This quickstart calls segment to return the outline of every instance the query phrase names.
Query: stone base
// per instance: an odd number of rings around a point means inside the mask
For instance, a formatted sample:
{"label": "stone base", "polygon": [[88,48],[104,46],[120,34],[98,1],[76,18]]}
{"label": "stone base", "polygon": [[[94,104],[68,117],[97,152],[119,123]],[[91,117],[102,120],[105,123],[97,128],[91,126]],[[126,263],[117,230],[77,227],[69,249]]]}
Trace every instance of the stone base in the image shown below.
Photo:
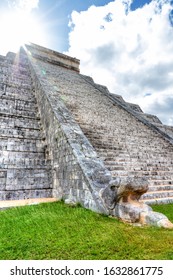
{"label": "stone base", "polygon": [[165,215],[152,211],[151,207],[141,202],[136,202],[130,203],[126,202],[128,203],[118,203],[115,208],[114,211],[114,215],[120,219],[125,222],[134,224],[147,225],[161,227],[166,228],[173,229],[173,225],[168,219]]}

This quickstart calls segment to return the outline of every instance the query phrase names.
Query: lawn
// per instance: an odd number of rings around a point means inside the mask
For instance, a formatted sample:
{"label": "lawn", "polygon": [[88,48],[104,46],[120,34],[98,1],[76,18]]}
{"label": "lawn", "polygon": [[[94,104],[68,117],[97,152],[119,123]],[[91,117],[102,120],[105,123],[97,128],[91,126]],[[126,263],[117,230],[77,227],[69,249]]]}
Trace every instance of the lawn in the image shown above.
{"label": "lawn", "polygon": [[[80,207],[71,207],[61,202],[53,202],[44,204],[14,208],[6,210],[0,212],[0,260],[50,260],[54,259],[59,260],[139,260],[159,259],[157,260],[173,260],[173,230],[151,227],[137,227],[125,224],[113,218],[98,214]],[[166,205],[154,206],[153,209],[167,215],[173,223],[173,204]]]}

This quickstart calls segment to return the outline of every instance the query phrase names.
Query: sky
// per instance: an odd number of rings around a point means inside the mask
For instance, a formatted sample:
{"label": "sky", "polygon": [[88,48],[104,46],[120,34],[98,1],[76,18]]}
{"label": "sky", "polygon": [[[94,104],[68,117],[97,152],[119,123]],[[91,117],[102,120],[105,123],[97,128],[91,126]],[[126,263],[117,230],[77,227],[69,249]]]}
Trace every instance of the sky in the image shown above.
{"label": "sky", "polygon": [[167,0],[96,0],[94,1],[86,0],[0,0],[0,54],[4,55],[9,51],[17,51],[20,45],[28,41],[44,46],[80,59],[80,67],[81,73],[91,76],[95,82],[102,84],[108,87],[109,91],[116,94],[122,95],[125,101],[138,104],[144,112],[157,115],[164,124],[173,125],[173,9],[173,0]]}

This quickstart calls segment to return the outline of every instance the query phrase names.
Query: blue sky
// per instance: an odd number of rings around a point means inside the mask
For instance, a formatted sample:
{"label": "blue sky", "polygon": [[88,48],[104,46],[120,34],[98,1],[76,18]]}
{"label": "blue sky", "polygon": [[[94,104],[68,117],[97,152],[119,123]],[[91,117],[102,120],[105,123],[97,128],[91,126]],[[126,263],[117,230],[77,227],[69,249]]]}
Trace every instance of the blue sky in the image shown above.
{"label": "blue sky", "polygon": [[130,102],[139,104],[144,112],[155,114],[165,123],[173,126],[173,24],[173,0],[97,0],[93,1],[89,0],[0,0],[0,34],[1,38],[0,47],[0,54],[5,55],[7,51],[12,51],[16,52],[21,44],[26,41],[30,41],[72,56],[80,59],[81,63],[80,69],[82,73],[93,77],[96,82],[106,85],[111,92],[122,95],[125,100]]}
{"label": "blue sky", "polygon": [[77,11],[79,12],[83,10],[87,10],[91,5],[101,6],[106,4],[110,2],[111,1],[101,0],[97,0],[93,1],[89,0],[84,1],[78,0],[66,0],[60,1],[52,0],[46,1],[48,0],[43,0],[39,2],[39,8],[34,11],[38,14],[37,15],[44,19],[44,22],[47,22],[47,27],[51,35],[50,34],[51,47],[60,51],[67,51],[68,49],[68,34],[70,30],[68,26],[70,16],[73,10]]}

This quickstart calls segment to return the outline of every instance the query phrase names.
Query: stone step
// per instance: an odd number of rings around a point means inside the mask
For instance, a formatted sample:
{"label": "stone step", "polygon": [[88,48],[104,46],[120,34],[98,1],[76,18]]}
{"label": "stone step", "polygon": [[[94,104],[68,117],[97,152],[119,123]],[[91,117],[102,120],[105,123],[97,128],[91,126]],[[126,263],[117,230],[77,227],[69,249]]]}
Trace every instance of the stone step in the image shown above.
{"label": "stone step", "polygon": [[166,180],[161,179],[153,180],[150,179],[149,181],[149,185],[152,187],[154,186],[158,186],[162,185],[160,186],[167,185],[165,186],[173,185],[173,180],[165,179]]}
{"label": "stone step", "polygon": [[28,169],[28,168],[32,169],[37,168],[35,169],[42,168],[48,168],[50,164],[48,160],[44,159],[29,159],[25,158],[27,159],[16,159],[18,160],[11,159],[7,161],[3,161],[3,159],[0,163],[0,170],[9,169],[14,169],[23,168]]}
{"label": "stone step", "polygon": [[160,175],[164,173],[166,173],[169,175],[173,170],[172,166],[165,166],[167,167],[161,166],[154,166],[154,163],[152,167],[152,165],[147,166],[137,165],[136,166],[131,163],[127,164],[126,162],[121,162],[114,164],[108,164],[104,162],[106,167],[113,172],[115,172],[119,170],[125,170],[128,172],[134,173],[134,176],[136,172],[141,173],[141,177],[143,174],[147,176],[154,175]]}
{"label": "stone step", "polygon": [[40,128],[40,124],[39,120],[41,119],[37,118],[32,118],[24,117],[24,118],[20,116],[18,117],[13,115],[9,115],[9,114],[7,115],[0,115],[0,128],[12,128],[10,129],[17,128],[25,128],[34,129],[38,129]]}
{"label": "stone step", "polygon": [[[24,116],[27,112],[27,116],[28,114],[28,110],[31,114],[32,112],[31,117],[32,115],[33,117],[33,113],[37,111],[37,107],[35,103],[36,102],[25,101],[14,99],[10,99],[5,97],[1,97],[0,101],[1,103],[0,112],[3,112],[7,111],[8,115],[10,113],[18,111],[24,112]],[[18,115],[21,115],[21,113],[18,113]],[[30,113],[29,115],[30,117]]]}
{"label": "stone step", "polygon": [[[10,191],[27,190],[33,190],[48,189],[50,187],[49,178],[37,178],[33,177],[35,178],[28,178],[29,181],[27,185],[26,180],[26,178],[19,179],[15,179],[15,181],[14,182],[12,178],[11,183],[9,179],[8,182],[6,184],[4,191]],[[1,191],[3,191],[3,189],[1,186]]]}
{"label": "stone step", "polygon": [[17,83],[23,81],[28,83],[31,84],[32,82],[31,78],[28,72],[28,71],[24,73],[22,73],[18,71],[19,72],[13,71],[9,71],[8,76],[8,81],[17,81]]}
{"label": "stone step", "polygon": [[[170,178],[165,176],[156,176],[150,177],[144,176],[145,177],[149,180],[150,186],[153,186],[162,185],[167,182],[168,182],[169,185],[169,181],[171,185],[173,181],[173,180],[170,176]],[[118,174],[113,174],[112,176],[114,179],[118,177],[130,177],[128,176],[132,177],[133,175],[129,173],[121,171],[122,172],[116,173]],[[136,174],[136,176],[133,176],[135,177],[140,177],[142,176],[138,176],[138,174]]]}
{"label": "stone step", "polygon": [[113,158],[113,156],[108,154],[107,158],[100,157],[105,163],[108,166],[113,166],[113,161],[115,164],[115,166],[119,165],[134,166],[134,167],[142,170],[141,168],[143,168],[143,170],[147,170],[151,167],[155,168],[155,170],[160,169],[160,167],[166,168],[170,166],[172,169],[173,165],[173,161],[170,159],[166,158],[166,154],[164,160],[162,162],[156,159],[150,160],[139,159],[131,158],[127,156],[122,157],[118,156]]}
{"label": "stone step", "polygon": [[37,111],[37,115],[33,117],[34,116],[29,116],[28,114],[28,116],[20,114],[20,115],[16,113],[15,114],[11,113],[7,113],[7,112],[4,113],[0,112],[0,117],[5,118],[13,118],[24,119],[22,120],[27,119],[36,120],[40,121],[39,113]]}
{"label": "stone step", "polygon": [[126,150],[122,148],[122,150],[118,148],[113,147],[112,149],[105,149],[103,152],[103,148],[100,152],[100,149],[96,149],[97,152],[101,159],[106,160],[108,156],[111,160],[112,161],[120,161],[129,159],[128,162],[132,162],[137,164],[140,163],[151,164],[154,162],[158,164],[159,165],[167,163],[167,159],[169,163],[173,164],[172,156],[170,152],[165,152],[162,157],[159,152],[155,157],[154,157],[147,155],[139,155],[139,153],[137,151],[135,155],[130,154],[130,152],[126,153],[128,152]]}
{"label": "stone step", "polygon": [[164,153],[159,152],[159,149],[158,152],[152,153],[152,150],[144,153],[142,153],[137,150],[136,151],[132,153],[133,148],[131,146],[131,150],[126,151],[128,150],[127,149],[122,147],[123,146],[112,146],[107,148],[96,148],[96,149],[100,156],[106,157],[106,155],[111,153],[114,159],[116,154],[118,154],[117,155],[122,153],[122,157],[123,155],[127,155],[129,156],[131,160],[136,161],[144,161],[144,160],[148,162],[155,160],[159,161],[158,162],[162,161],[165,162],[165,155],[171,160],[170,156],[172,156],[173,155],[173,151],[170,152],[169,150],[164,152]]}
{"label": "stone step", "polygon": [[164,190],[170,191],[171,190],[172,192],[173,188],[173,185],[157,185],[153,186],[149,185],[149,191],[148,189],[149,192],[166,191]]}
{"label": "stone step", "polygon": [[136,171],[124,169],[114,169],[112,170],[109,166],[108,170],[110,170],[112,174],[112,176],[118,176],[119,174],[123,174],[125,175],[142,177],[144,176],[153,180],[158,179],[158,180],[173,179],[173,171],[140,171],[136,170]]}
{"label": "stone step", "polygon": [[[111,140],[112,146],[114,146],[125,145],[125,139],[128,139],[128,136],[121,131],[121,135],[119,132],[114,126],[113,131],[112,131],[111,127],[109,130],[106,126],[105,130],[100,131],[102,130],[97,129],[97,127],[92,129],[88,126],[85,130],[84,126],[80,124],[82,130],[87,137],[97,146],[97,142],[93,140],[98,139],[100,143],[107,144],[109,138],[110,142]],[[142,136],[142,134],[140,135],[141,139],[141,142],[144,141],[143,145],[147,151],[152,149],[155,148],[155,151],[161,152],[159,153],[165,153],[159,149],[158,142],[158,138],[156,137],[150,140],[152,140],[149,144],[145,134],[145,132]],[[133,139],[130,135],[128,141],[130,145],[134,148],[138,149],[140,151],[142,147],[142,143],[139,147],[138,142],[138,134],[133,134]],[[162,143],[163,146],[171,151],[170,145],[165,142],[166,143]],[[147,146],[145,145],[148,144]],[[143,150],[142,153],[144,152]]]}
{"label": "stone step", "polygon": [[50,173],[50,169],[46,168],[42,168],[38,169],[36,168],[30,169],[32,168],[26,169],[27,168],[1,170],[0,173],[0,190],[3,191],[10,190],[14,190],[35,189],[33,188],[37,189],[44,188],[42,189],[48,188],[50,181]]}
{"label": "stone step", "polygon": [[45,159],[31,159],[25,158],[27,159],[10,159],[5,161],[1,160],[0,165],[0,170],[3,169],[7,169],[14,168],[12,169],[24,168],[28,169],[29,168],[47,168],[47,165],[50,163]]}
{"label": "stone step", "polygon": [[37,113],[36,111],[32,111],[31,109],[31,112],[28,108],[28,110],[24,110],[17,108],[19,109],[17,109],[13,107],[9,107],[11,106],[7,104],[9,103],[5,104],[2,104],[2,107],[0,109],[0,114],[3,115],[7,114],[8,115],[10,114],[11,115],[24,117],[28,117],[37,118]]}
{"label": "stone step", "polygon": [[39,161],[44,162],[45,160],[45,153],[41,152],[21,151],[0,151],[0,166],[5,165],[17,165],[22,162],[22,163],[26,162],[25,163],[29,162],[33,163]]}
{"label": "stone step", "polygon": [[[110,146],[111,147],[115,147],[115,148],[123,145],[124,143],[123,139],[115,136],[111,136],[113,137],[107,135],[106,138],[107,139],[104,139],[104,135],[91,136],[86,133],[84,133],[91,142],[95,148],[102,149],[104,149]],[[141,147],[137,145],[137,141],[139,140],[134,141],[134,143],[129,143],[132,148],[132,149],[128,151],[130,152],[133,157],[133,152],[135,149],[140,155],[140,150],[142,155],[149,152],[159,153],[164,156],[164,152],[162,152],[162,148],[168,148],[168,149],[172,154],[172,150],[168,147],[166,145],[162,145],[162,146],[157,145],[157,141],[156,143],[152,143],[152,145],[147,145],[149,146],[145,147],[145,152],[141,150]],[[136,155],[136,151],[134,154],[135,155]],[[107,133],[106,131],[105,134]],[[116,143],[115,141],[116,138]]]}
{"label": "stone step", "polygon": [[0,132],[1,138],[13,138],[11,137],[22,139],[36,139],[41,140],[43,136],[43,134],[40,130],[36,129],[24,128],[18,128],[14,129],[8,128],[0,128]]}
{"label": "stone step", "polygon": [[[125,155],[127,156],[122,157],[116,156],[114,158],[110,152],[107,156],[108,157],[101,157],[99,156],[101,160],[103,160],[105,164],[112,166],[115,165],[115,166],[119,165],[123,165],[127,166],[132,164],[132,162],[130,160],[129,156]],[[113,163],[114,161],[114,165]]]}
{"label": "stone step", "polygon": [[11,75],[11,77],[9,76],[7,80],[8,85],[11,86],[17,86],[19,88],[27,89],[32,90],[33,88],[31,81],[27,79],[26,82],[23,78],[23,80],[18,78],[13,78]]}
{"label": "stone step", "polygon": [[45,150],[44,142],[40,140],[34,139],[36,140],[30,139],[22,139],[6,138],[4,139],[0,138],[0,151],[10,151],[31,152],[42,152],[42,154]]}
{"label": "stone step", "polygon": [[[154,139],[150,139],[151,141],[149,144],[148,142],[145,134],[142,138],[142,135],[140,140],[147,143],[139,145],[138,144],[139,139],[138,138],[139,136],[137,135],[135,140],[135,135],[131,136],[129,136],[129,139],[126,139],[126,135],[123,135],[123,132],[121,132],[121,137],[118,133],[118,131],[111,131],[111,128],[110,131],[106,130],[104,132],[95,134],[89,133],[82,129],[85,135],[90,139],[94,141],[94,139],[99,139],[99,143],[107,144],[107,140],[109,137],[109,141],[111,141],[112,146],[118,147],[120,145],[125,145],[125,139],[129,142],[128,144],[137,150],[140,151],[145,152],[140,149],[144,147],[147,149],[144,151],[152,150],[150,149],[155,148],[157,152],[158,150],[159,152],[159,147],[157,142],[157,138],[153,140]],[[171,150],[170,146],[166,143],[164,144],[163,142],[163,147],[166,148],[168,148],[171,152]],[[161,151],[160,149],[160,153],[163,153],[162,149]],[[97,144],[97,142],[94,143]],[[147,146],[145,145],[148,144]]]}
{"label": "stone step", "polygon": [[173,191],[173,185],[162,185],[150,186],[149,184],[149,191],[152,191],[150,192],[155,191],[169,190]]}
{"label": "stone step", "polygon": [[29,91],[31,90],[16,87],[14,86],[10,86],[5,84],[4,86],[4,84],[0,84],[0,96],[2,95],[7,97],[9,98],[22,100],[26,101],[24,100],[28,101],[28,100],[32,102],[36,102],[35,95],[34,97],[33,92]]}
{"label": "stone step", "polygon": [[11,200],[17,200],[41,198],[47,198],[52,197],[52,189],[49,188],[49,185],[47,189],[37,189],[19,190],[15,190],[17,191],[12,190],[4,191],[0,191],[0,201]]}
{"label": "stone step", "polygon": [[[23,99],[23,96],[18,96],[18,98],[14,95],[13,94],[9,95],[6,94],[6,90],[3,95],[1,91],[0,100],[4,100],[4,102],[9,100],[10,101],[14,103],[16,107],[17,106],[21,106],[26,108],[26,109],[28,108],[32,110],[35,110],[37,107],[36,100],[37,99],[33,98],[30,100],[29,96],[28,99]],[[33,93],[31,96],[33,97]]]}
{"label": "stone step", "polygon": [[5,171],[1,171],[0,175],[2,178],[2,172],[7,173],[8,177],[12,179],[13,178],[32,177],[43,177],[47,176],[47,172],[50,171],[50,170],[46,164],[45,166],[41,168],[37,167],[39,168],[34,167],[32,168],[20,168],[16,169],[12,168]]}
{"label": "stone step", "polygon": [[143,174],[147,176],[150,175],[156,175],[160,173],[161,174],[168,172],[168,173],[172,172],[173,174],[173,170],[172,166],[155,166],[154,164],[149,166],[145,165],[146,166],[140,165],[135,165],[130,162],[129,163],[125,161],[123,162],[111,162],[107,163],[107,161],[104,161],[106,167],[111,169],[112,171],[113,172],[119,170],[126,170],[129,172],[134,172],[135,175],[135,172],[141,172],[141,175],[143,175]]}
{"label": "stone step", "polygon": [[[139,139],[139,135],[137,134],[129,135],[127,139],[127,136],[123,131],[115,130],[112,131],[110,127],[110,129],[105,129],[105,131],[99,132],[98,132],[97,128],[98,127],[94,128],[88,132],[89,128],[88,130],[83,129],[83,128],[80,124],[81,128],[86,136],[92,140],[97,139],[101,140],[100,141],[99,143],[101,142],[106,144],[108,137],[114,147],[121,145],[125,146],[125,142],[129,141],[128,142],[128,144],[134,148],[135,148],[140,151],[143,152],[147,151],[154,147],[157,150],[155,151],[159,151],[158,139],[157,137],[155,138],[149,139],[151,140],[150,143],[149,143],[147,138],[145,134],[144,135],[140,135],[140,142],[141,140],[140,146],[138,143]],[[162,146],[165,148],[169,149],[170,151],[172,150],[169,144],[165,142],[166,143],[162,143]],[[145,151],[141,150],[145,147],[146,150]],[[160,153],[163,153],[162,149],[161,151],[160,149]],[[94,131],[95,128],[95,133]],[[148,144],[147,146],[145,145]],[[118,133],[119,131],[119,135]],[[121,135],[120,133],[121,131]]]}
{"label": "stone step", "polygon": [[17,207],[29,205],[36,205],[42,203],[49,203],[58,201],[58,199],[50,197],[46,198],[35,198],[31,199],[17,200],[10,200],[0,201],[0,208],[1,210],[13,207]]}
{"label": "stone step", "polygon": [[50,185],[49,178],[29,178],[29,181],[27,185],[26,182],[26,177],[25,180],[16,180],[15,178],[15,182],[8,182],[3,190],[3,188],[1,185],[1,191],[14,191],[29,190],[41,190],[50,188]]}
{"label": "stone step", "polygon": [[107,143],[98,142],[100,141],[96,139],[96,141],[95,139],[96,143],[89,138],[88,138],[92,144],[95,149],[96,149],[99,154],[100,152],[100,150],[111,151],[115,154],[113,155],[120,154],[117,152],[121,151],[121,147],[113,145],[112,144],[112,143],[108,141]]}
{"label": "stone step", "polygon": [[95,148],[98,153],[101,156],[99,157],[107,158],[107,155],[111,155],[114,160],[115,158],[116,153],[118,155],[129,155],[125,149],[126,148],[120,147],[112,147],[112,149],[101,149]]}
{"label": "stone step", "polygon": [[0,98],[2,98],[6,97],[6,99],[14,100],[27,101],[29,100],[31,102],[36,103],[36,100],[34,96],[30,94],[21,95],[21,93],[17,92],[12,92],[14,93],[8,92],[7,93],[6,88],[3,89],[5,90],[1,90],[0,88]]}
{"label": "stone step", "polygon": [[140,200],[140,201],[145,203],[149,205],[162,204],[168,204],[173,203],[173,196],[171,197],[159,198]]}
{"label": "stone step", "polygon": [[14,72],[14,67],[21,69],[25,69],[27,72],[28,74],[28,70],[29,66],[28,68],[29,65],[27,60],[26,59],[24,60],[18,59],[18,61],[17,61],[13,59],[14,60],[9,61],[11,60],[8,60],[9,67],[8,70],[9,68],[9,73]]}
{"label": "stone step", "polygon": [[141,197],[142,200],[148,199],[146,200],[153,199],[162,198],[169,197],[173,197],[173,190],[162,190],[160,191],[149,191],[143,195]]}
{"label": "stone step", "polygon": [[18,70],[18,73],[10,71],[9,70],[8,68],[5,68],[1,70],[0,81],[1,82],[5,82],[11,84],[9,83],[19,84],[21,87],[21,83],[27,85],[25,84],[30,85],[31,85],[32,81],[31,82],[31,78],[28,73],[27,71],[24,75],[24,73],[20,73]]}
{"label": "stone step", "polygon": [[8,73],[16,73],[17,76],[18,74],[21,75],[28,75],[28,67],[24,67],[21,65],[16,65],[12,64],[14,65],[10,65],[10,70],[8,67]]}

